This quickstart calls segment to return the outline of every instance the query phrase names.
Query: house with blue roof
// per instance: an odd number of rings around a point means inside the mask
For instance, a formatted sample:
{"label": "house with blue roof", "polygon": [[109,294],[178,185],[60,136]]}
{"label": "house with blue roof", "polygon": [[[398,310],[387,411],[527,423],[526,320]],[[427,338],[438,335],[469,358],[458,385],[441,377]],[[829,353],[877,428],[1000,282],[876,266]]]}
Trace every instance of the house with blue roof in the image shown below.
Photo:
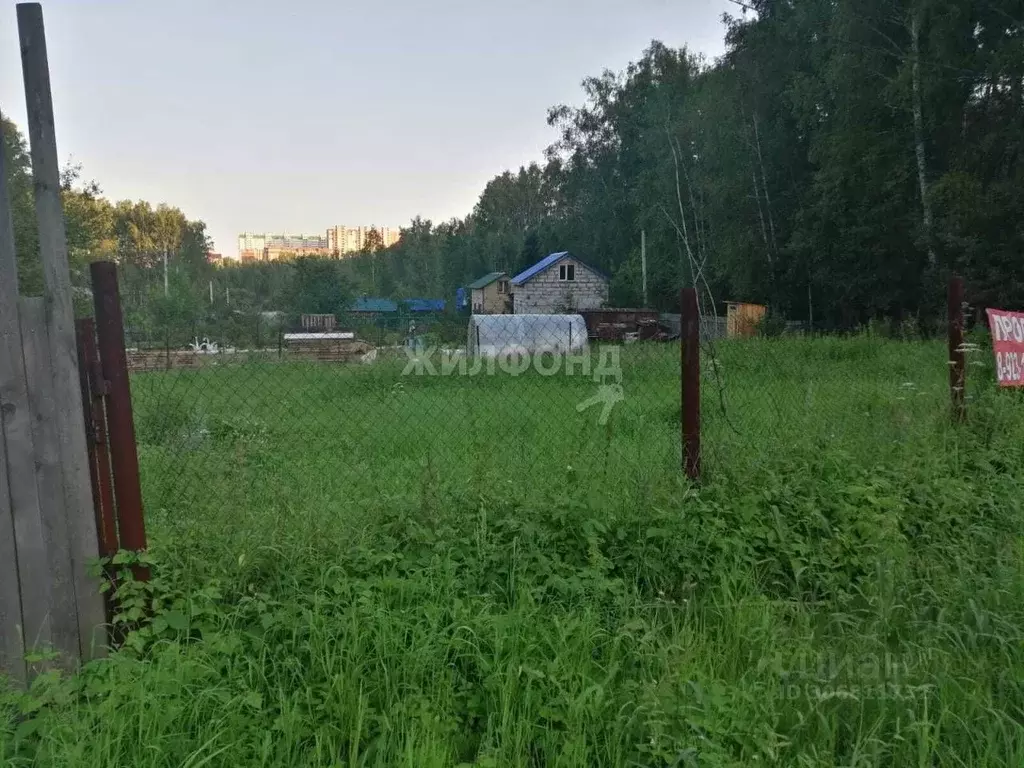
{"label": "house with blue roof", "polygon": [[608,302],[608,277],[568,252],[564,251],[551,254],[511,279],[510,283],[514,314],[572,314],[584,310],[601,308]]}

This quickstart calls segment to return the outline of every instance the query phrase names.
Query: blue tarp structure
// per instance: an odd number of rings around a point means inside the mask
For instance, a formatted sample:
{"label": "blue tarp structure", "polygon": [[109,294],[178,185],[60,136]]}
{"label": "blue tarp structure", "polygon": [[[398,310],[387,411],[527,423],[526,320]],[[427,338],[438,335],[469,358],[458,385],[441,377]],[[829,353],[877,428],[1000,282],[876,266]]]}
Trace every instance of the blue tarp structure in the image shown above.
{"label": "blue tarp structure", "polygon": [[360,312],[394,313],[398,311],[398,307],[397,303],[389,299],[369,297],[362,297],[355,299],[352,305],[351,311]]}
{"label": "blue tarp structure", "polygon": [[360,297],[353,301],[350,311],[355,312],[386,314],[425,313],[440,313],[445,311],[446,301],[442,299],[430,299],[422,298],[402,299],[397,302],[388,298]]}
{"label": "blue tarp structure", "polygon": [[402,300],[409,312],[443,312],[447,303],[442,299],[411,298]]}

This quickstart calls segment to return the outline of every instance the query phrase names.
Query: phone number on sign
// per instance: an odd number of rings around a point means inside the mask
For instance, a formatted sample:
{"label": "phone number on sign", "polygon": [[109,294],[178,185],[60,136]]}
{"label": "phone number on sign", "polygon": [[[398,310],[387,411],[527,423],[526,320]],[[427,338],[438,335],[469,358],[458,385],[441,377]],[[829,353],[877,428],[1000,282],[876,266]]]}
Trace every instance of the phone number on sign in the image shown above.
{"label": "phone number on sign", "polygon": [[1001,352],[996,354],[997,376],[999,382],[1024,382],[1024,353],[1012,352]]}

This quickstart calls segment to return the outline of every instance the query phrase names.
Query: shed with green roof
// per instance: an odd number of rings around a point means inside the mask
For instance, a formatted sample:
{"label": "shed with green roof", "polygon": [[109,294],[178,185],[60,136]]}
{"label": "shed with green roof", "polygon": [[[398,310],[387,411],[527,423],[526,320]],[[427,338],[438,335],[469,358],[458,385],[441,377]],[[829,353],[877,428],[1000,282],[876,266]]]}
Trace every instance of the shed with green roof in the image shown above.
{"label": "shed with green roof", "polygon": [[471,306],[474,314],[511,314],[512,310],[509,288],[509,281],[506,272],[491,272],[475,281],[468,286],[471,292]]}

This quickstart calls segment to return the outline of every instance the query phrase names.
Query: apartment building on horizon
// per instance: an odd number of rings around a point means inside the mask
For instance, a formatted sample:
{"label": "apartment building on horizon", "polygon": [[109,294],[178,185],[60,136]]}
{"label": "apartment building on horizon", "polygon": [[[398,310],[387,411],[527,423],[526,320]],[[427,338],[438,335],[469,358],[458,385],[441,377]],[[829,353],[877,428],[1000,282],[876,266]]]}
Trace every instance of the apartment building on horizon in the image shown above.
{"label": "apartment building on horizon", "polygon": [[363,250],[370,231],[375,230],[380,233],[384,248],[393,245],[400,239],[400,230],[396,228],[337,225],[326,230],[326,235],[297,234],[241,233],[237,239],[239,261],[272,261],[300,256],[326,256],[335,255],[342,256]]}
{"label": "apartment building on horizon", "polygon": [[381,240],[385,248],[395,244],[400,238],[400,229],[388,227],[363,226],[351,227],[343,225],[337,225],[327,229],[327,237],[330,250],[342,255],[360,251],[364,248],[370,230],[377,230],[381,235]]}
{"label": "apartment building on horizon", "polygon": [[326,237],[320,235],[284,233],[280,234],[258,233],[243,233],[238,236],[238,258],[242,261],[272,261],[288,257],[330,254]]}

